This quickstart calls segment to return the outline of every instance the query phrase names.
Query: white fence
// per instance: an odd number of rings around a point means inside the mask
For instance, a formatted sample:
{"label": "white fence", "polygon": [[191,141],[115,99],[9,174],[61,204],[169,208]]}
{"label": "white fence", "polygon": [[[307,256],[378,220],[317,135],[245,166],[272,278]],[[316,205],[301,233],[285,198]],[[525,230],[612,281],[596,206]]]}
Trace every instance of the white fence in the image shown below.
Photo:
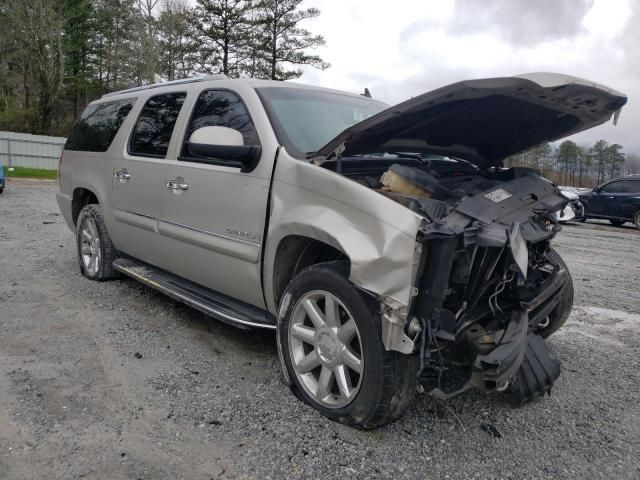
{"label": "white fence", "polygon": [[66,138],[37,135],[0,131],[0,165],[25,167],[32,168],[49,169],[54,170],[58,168],[58,160],[62,151]]}

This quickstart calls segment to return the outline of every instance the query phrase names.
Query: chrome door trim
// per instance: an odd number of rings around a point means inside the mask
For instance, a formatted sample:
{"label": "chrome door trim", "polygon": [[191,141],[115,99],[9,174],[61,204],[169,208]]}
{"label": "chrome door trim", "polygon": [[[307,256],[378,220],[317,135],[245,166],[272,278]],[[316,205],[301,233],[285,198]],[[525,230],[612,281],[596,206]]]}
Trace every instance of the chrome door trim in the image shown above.
{"label": "chrome door trim", "polygon": [[120,210],[130,214],[139,216],[150,219],[155,220],[155,217],[153,216],[140,213],[129,210]]}
{"label": "chrome door trim", "polygon": [[200,233],[223,239],[230,240],[243,244],[261,247],[261,242],[255,242],[226,235],[210,231],[187,225],[165,219],[161,218],[160,217],[159,221]]}

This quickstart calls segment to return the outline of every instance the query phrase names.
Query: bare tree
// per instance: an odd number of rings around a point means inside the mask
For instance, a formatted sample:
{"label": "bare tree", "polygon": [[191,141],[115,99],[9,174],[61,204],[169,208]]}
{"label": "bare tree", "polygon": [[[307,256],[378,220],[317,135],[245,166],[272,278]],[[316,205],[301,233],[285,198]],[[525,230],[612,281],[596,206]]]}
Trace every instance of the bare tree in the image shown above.
{"label": "bare tree", "polygon": [[623,174],[627,175],[636,174],[640,174],[640,155],[634,154],[626,154],[623,166]]}

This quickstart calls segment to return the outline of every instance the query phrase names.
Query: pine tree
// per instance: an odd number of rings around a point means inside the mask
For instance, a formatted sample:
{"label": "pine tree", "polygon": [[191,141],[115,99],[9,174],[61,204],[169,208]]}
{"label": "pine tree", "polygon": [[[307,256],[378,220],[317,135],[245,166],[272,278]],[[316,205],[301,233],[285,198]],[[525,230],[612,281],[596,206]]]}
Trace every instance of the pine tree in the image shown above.
{"label": "pine tree", "polygon": [[172,80],[188,77],[194,71],[198,56],[197,45],[191,34],[196,20],[193,12],[183,0],[166,0],[163,4],[158,20],[157,40],[158,44],[157,72],[163,79]]}
{"label": "pine tree", "polygon": [[608,149],[609,145],[606,141],[601,139],[596,142],[593,147],[593,157],[595,162],[596,172],[596,181],[598,185],[603,182],[605,178],[606,169],[609,155]]}
{"label": "pine tree", "polygon": [[259,50],[256,61],[257,65],[255,71],[257,77],[278,80],[285,80],[299,77],[303,73],[299,68],[291,70],[290,66],[309,65],[323,70],[331,66],[316,55],[309,54],[309,50],[325,45],[325,39],[320,35],[314,35],[300,25],[306,20],[318,17],[321,12],[315,8],[300,9],[301,0],[262,0],[256,5],[257,13],[256,24],[258,28],[257,41],[259,46]]}
{"label": "pine tree", "polygon": [[252,8],[251,2],[243,0],[198,0],[196,11],[199,48],[201,58],[200,65],[201,70],[211,73],[222,73],[230,77],[238,77],[242,71],[250,56],[251,27],[249,14]]}

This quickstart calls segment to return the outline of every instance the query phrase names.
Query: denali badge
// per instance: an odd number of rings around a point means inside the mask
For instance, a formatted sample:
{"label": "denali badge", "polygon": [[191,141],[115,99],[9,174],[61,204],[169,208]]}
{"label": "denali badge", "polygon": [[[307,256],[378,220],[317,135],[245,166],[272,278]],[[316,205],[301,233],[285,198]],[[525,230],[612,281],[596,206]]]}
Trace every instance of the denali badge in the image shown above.
{"label": "denali badge", "polygon": [[239,236],[248,239],[258,241],[260,239],[258,234],[244,231],[240,231],[240,230],[227,227],[226,226],[226,231],[227,233],[235,236]]}
{"label": "denali badge", "polygon": [[485,193],[485,197],[494,202],[500,202],[512,196],[510,193],[502,189],[498,189],[486,194]]}

